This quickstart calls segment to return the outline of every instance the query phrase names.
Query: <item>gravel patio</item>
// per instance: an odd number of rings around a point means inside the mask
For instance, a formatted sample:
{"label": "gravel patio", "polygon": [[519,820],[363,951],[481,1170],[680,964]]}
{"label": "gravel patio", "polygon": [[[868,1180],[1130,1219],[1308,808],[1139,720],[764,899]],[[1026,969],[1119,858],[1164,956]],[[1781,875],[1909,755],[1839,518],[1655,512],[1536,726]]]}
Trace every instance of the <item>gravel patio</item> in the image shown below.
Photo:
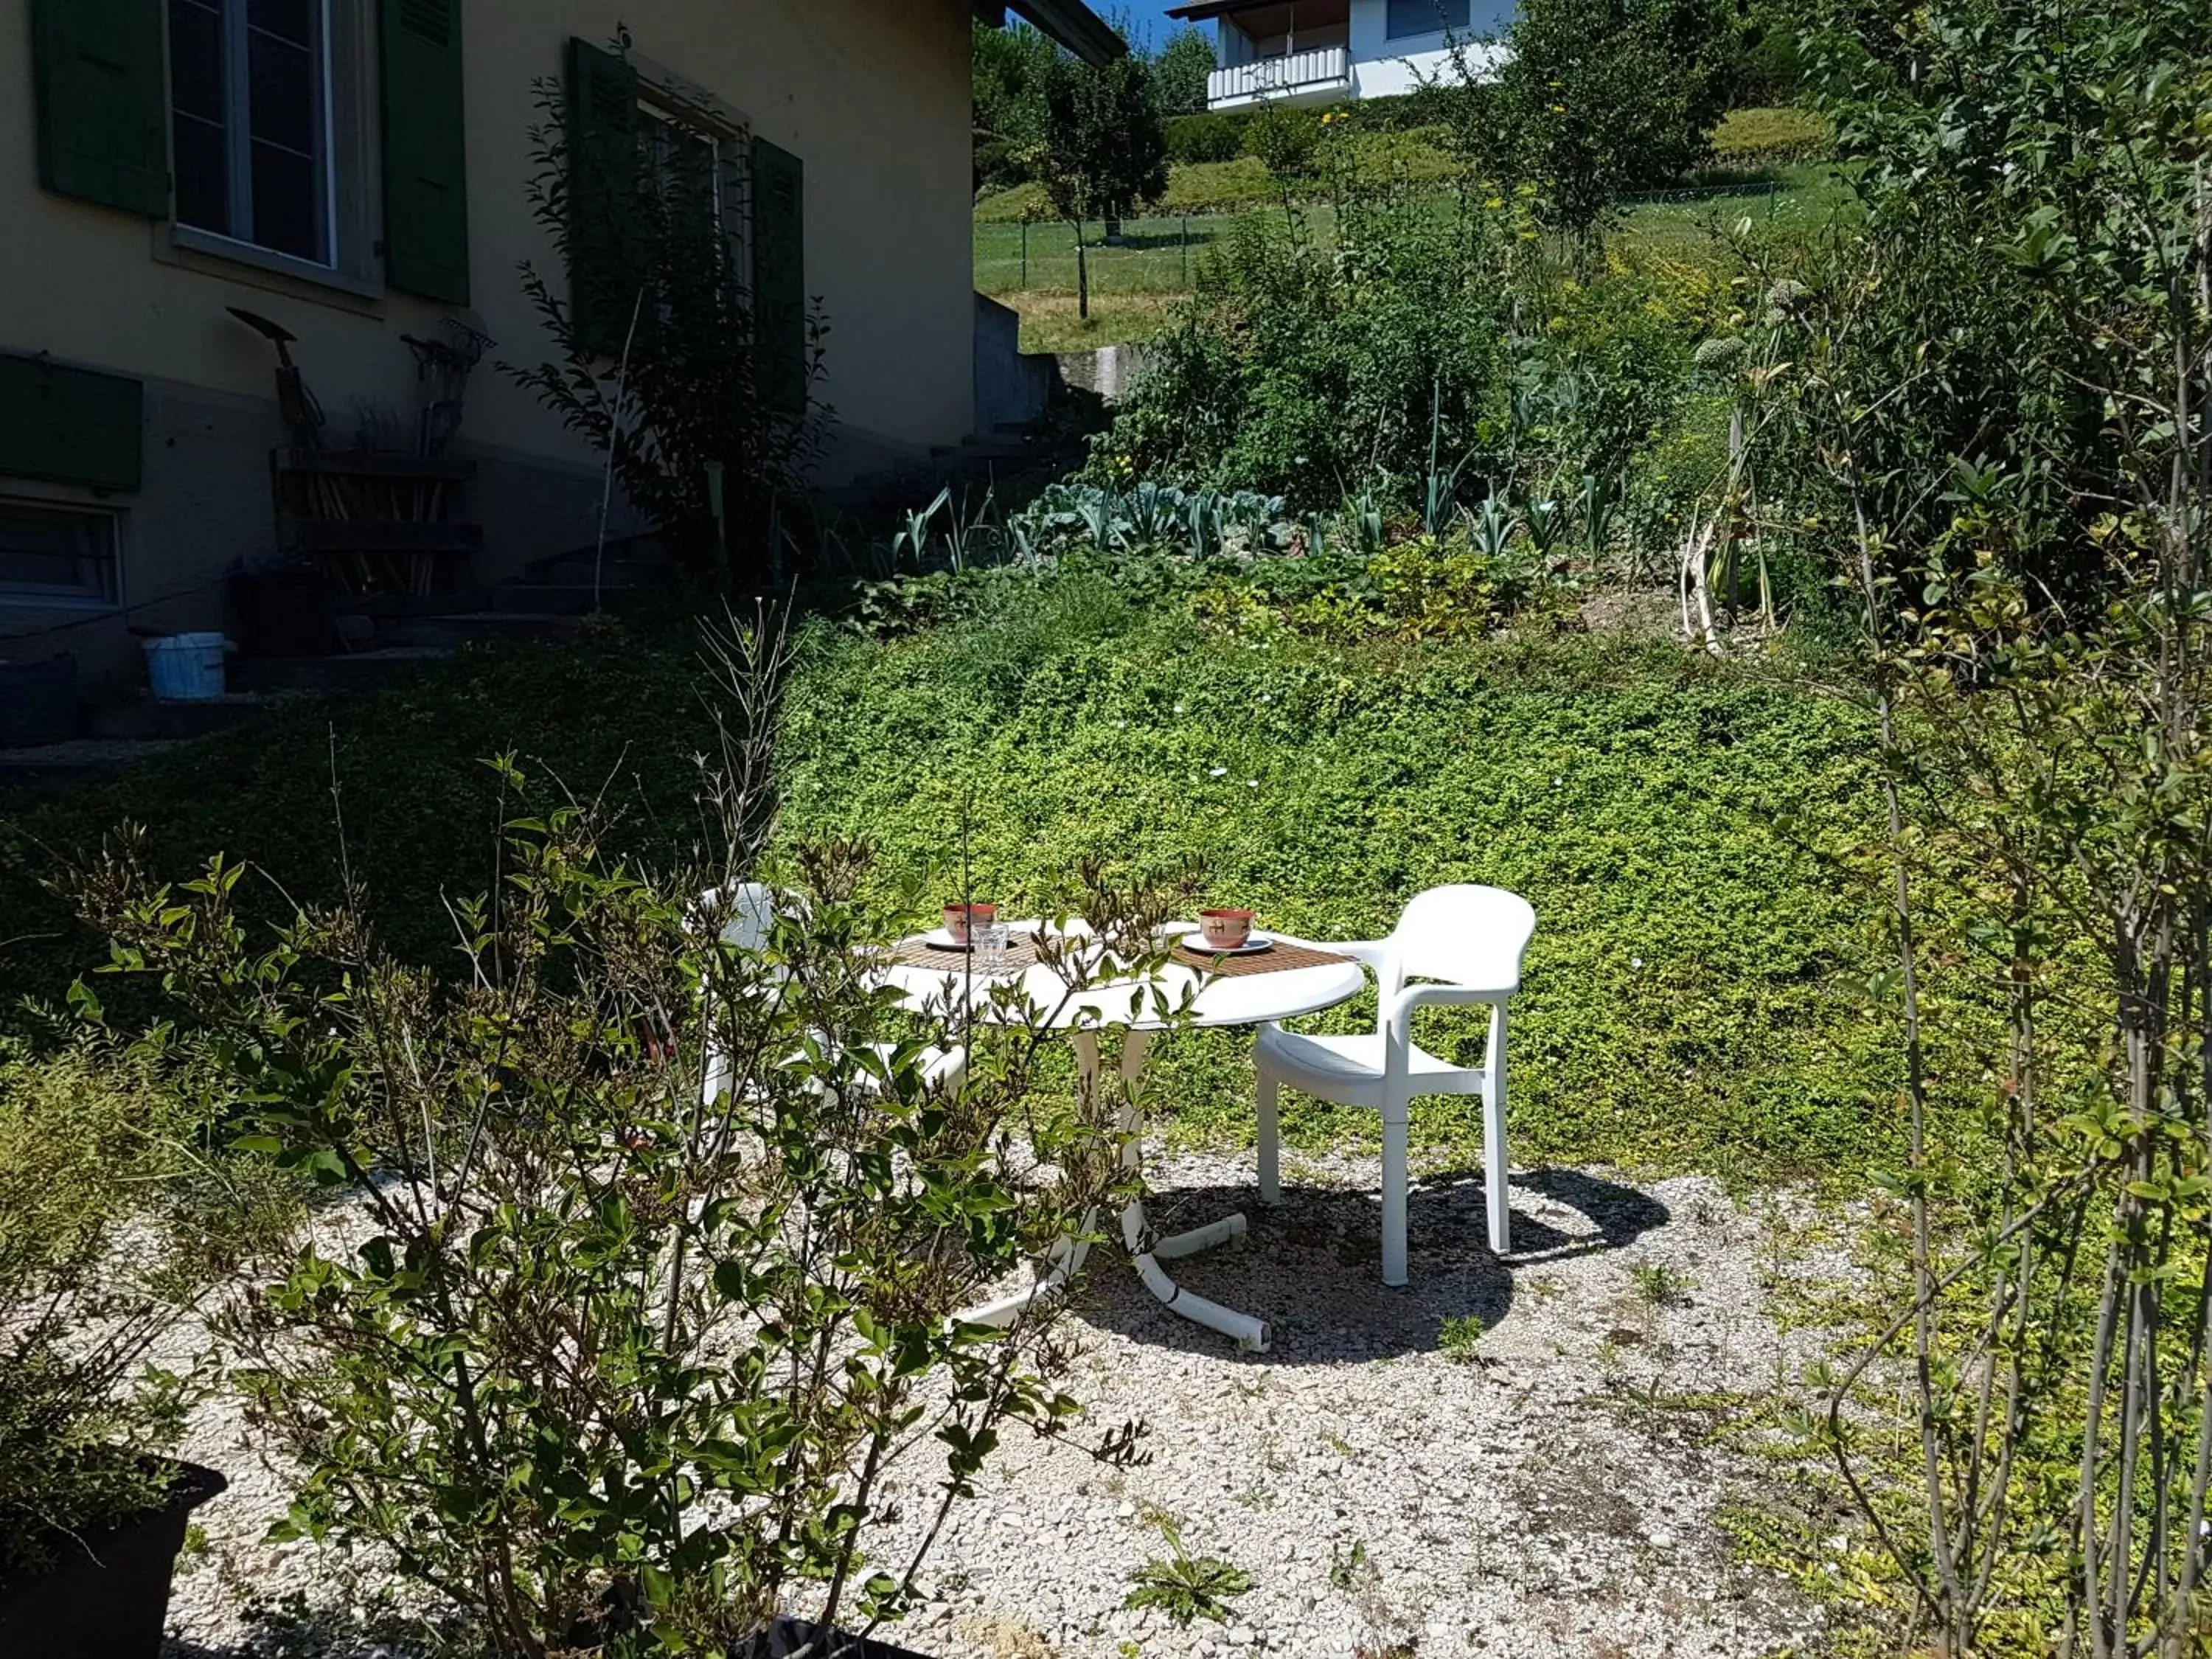
{"label": "gravel patio", "polygon": [[[1014,1434],[985,1472],[978,1500],[957,1508],[924,1573],[934,1598],[896,1639],[941,1659],[1125,1659],[1261,1652],[1318,1659],[1486,1655],[1505,1659],[1742,1659],[1817,1649],[1821,1621],[1783,1582],[1735,1560],[1721,1517],[1782,1478],[1739,1441],[1710,1432],[1727,1406],[1795,1376],[1818,1349],[1818,1332],[1783,1333],[1770,1312],[1796,1285],[1844,1269],[1805,1240],[1795,1207],[1772,1200],[1739,1204],[1708,1179],[1675,1179],[1640,1187],[1601,1171],[1516,1171],[1514,1257],[1503,1266],[1484,1247],[1480,1170],[1430,1172],[1413,1190],[1411,1288],[1388,1293],[1377,1284],[1376,1159],[1286,1157],[1283,1209],[1260,1208],[1248,1158],[1185,1153],[1154,1164],[1155,1221],[1164,1231],[1242,1207],[1252,1220],[1247,1243],[1180,1264],[1192,1289],[1254,1309],[1274,1322],[1273,1349],[1249,1356],[1153,1303],[1110,1249],[1097,1253],[1078,1294],[1067,1389],[1086,1408],[1076,1433],[1051,1444]],[[279,1476],[260,1467],[228,1406],[204,1411],[186,1455],[232,1473],[233,1490],[200,1514],[206,1538],[179,1572],[168,1659],[405,1655],[374,1585],[313,1547],[260,1541],[285,1504]],[[1229,1560],[1253,1579],[1227,1621],[1176,1629],[1160,1612],[1123,1609],[1131,1571],[1168,1553],[1158,1520],[1176,1524],[1190,1553]],[[1145,1463],[1115,1470],[1085,1449],[1130,1419],[1145,1424]],[[896,1559],[927,1512],[927,1481],[915,1480],[880,1557]],[[1474,1315],[1486,1331],[1472,1353],[1443,1345],[1444,1321]]]}

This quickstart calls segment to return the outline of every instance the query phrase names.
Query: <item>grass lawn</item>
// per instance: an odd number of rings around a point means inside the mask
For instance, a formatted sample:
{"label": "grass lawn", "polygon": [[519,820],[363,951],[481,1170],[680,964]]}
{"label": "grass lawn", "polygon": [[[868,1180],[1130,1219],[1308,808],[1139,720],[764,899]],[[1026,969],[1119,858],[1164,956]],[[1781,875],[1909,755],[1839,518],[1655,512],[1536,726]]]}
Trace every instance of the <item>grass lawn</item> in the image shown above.
{"label": "grass lawn", "polygon": [[[1073,231],[1064,222],[1045,221],[1027,225],[979,210],[975,229],[975,286],[1022,313],[1024,350],[1084,350],[1156,333],[1177,298],[1189,291],[1211,249],[1231,236],[1243,220],[1283,211],[1268,191],[1262,199],[1236,211],[1156,215],[1125,222],[1123,246],[1102,246],[1103,224],[1086,228],[1093,316],[1086,326],[1073,317],[1078,265]],[[1837,211],[1846,194],[1829,164],[1800,161],[1779,170],[1775,190],[1717,188],[1630,206],[1614,234],[1629,249],[1658,257],[1703,264],[1711,259],[1717,234],[1746,215],[1787,228],[1811,229]],[[1324,203],[1304,210],[1309,234],[1325,239],[1334,233],[1334,215]]]}
{"label": "grass lawn", "polygon": [[[1203,857],[1211,894],[1250,902],[1267,922],[1327,938],[1374,934],[1412,892],[1444,881],[1488,880],[1528,894],[1542,918],[1514,1030],[1516,1158],[1711,1170],[1737,1180],[1861,1170],[1888,1146],[1887,1107],[1868,1107],[1883,1057],[1835,981],[1858,960],[1860,909],[1779,825],[1778,808],[1799,808],[1815,842],[1850,842],[1865,826],[1867,726],[1856,707],[1683,656],[1674,645],[1551,637],[1468,647],[1255,647],[1205,634],[1179,605],[1146,610],[1097,577],[1007,586],[985,619],[886,644],[816,627],[787,713],[787,836],[863,835],[879,844],[884,892],[914,880],[926,906],[946,891],[964,805],[980,884],[1016,910],[1051,910],[1085,854],[1155,867]],[[40,884],[58,854],[82,854],[124,817],[149,823],[164,871],[181,879],[217,849],[254,862],[302,900],[331,896],[336,882],[332,757],[355,862],[392,949],[422,962],[447,956],[447,899],[488,883],[500,806],[480,757],[512,748],[530,772],[622,811],[621,842],[647,861],[685,841],[692,822],[690,759],[702,740],[690,638],[680,634],[465,656],[375,698],[289,709],[263,724],[0,820],[0,998],[54,998],[100,954]],[[1159,1076],[1184,1134],[1231,1142],[1249,1135],[1248,1043],[1213,1032],[1168,1042]],[[1431,1146],[1456,1150],[1475,1130],[1465,1102],[1425,1106],[1416,1132]],[[1309,1144],[1373,1127],[1310,1108],[1285,1126]],[[1445,1053],[1467,1050],[1475,1028],[1446,1012],[1422,1040]],[[110,981],[106,1003],[143,1017],[152,1005]]]}
{"label": "grass lawn", "polygon": [[[1792,107],[1746,109],[1731,112],[1714,131],[1714,160],[1720,167],[1745,171],[1798,161],[1826,147],[1831,137],[1820,118]],[[1277,190],[1264,166],[1254,156],[1240,155],[1230,161],[1174,166],[1162,210],[1170,214],[1223,212],[1275,200]],[[1359,133],[1353,137],[1361,166],[1376,175],[1419,184],[1451,178],[1455,163],[1437,147],[1429,131],[1416,129],[1405,131]],[[1029,183],[983,198],[975,210],[978,224],[1051,218],[1050,204],[1042,185]]]}

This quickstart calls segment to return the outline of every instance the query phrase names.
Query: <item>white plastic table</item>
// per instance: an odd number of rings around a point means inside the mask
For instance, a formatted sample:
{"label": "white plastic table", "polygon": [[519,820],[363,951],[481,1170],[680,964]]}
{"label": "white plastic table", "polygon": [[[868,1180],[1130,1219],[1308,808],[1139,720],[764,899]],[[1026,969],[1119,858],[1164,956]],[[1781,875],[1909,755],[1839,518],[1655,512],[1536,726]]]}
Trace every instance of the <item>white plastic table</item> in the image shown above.
{"label": "white plastic table", "polygon": [[[1171,1024],[1210,1027],[1247,1025],[1292,1018],[1336,1006],[1361,994],[1366,980],[1359,963],[1346,960],[1272,971],[1217,976],[1171,963],[1151,981],[1127,980],[1071,991],[1053,970],[1040,965],[989,976],[901,963],[885,969],[886,979],[915,1006],[956,1012],[969,1004],[978,1021],[1011,1021],[1015,1015],[995,1009],[988,992],[1018,981],[1030,1017],[1070,1036],[1085,1092],[1096,1091],[1100,1077],[1099,1032],[1109,1025],[1124,1029],[1120,1073],[1123,1086],[1118,1121],[1125,1167],[1140,1170],[1143,1122],[1141,1085],[1153,1033]],[[1181,1316],[1235,1338],[1243,1349],[1264,1352],[1270,1338],[1267,1322],[1180,1288],[1160,1265],[1243,1237],[1247,1223],[1240,1212],[1200,1228],[1144,1244],[1149,1229],[1141,1192],[1121,1213],[1122,1238],[1141,1281],[1159,1302]],[[1058,1292],[1083,1265],[1088,1244],[1064,1241],[1053,1253],[1051,1267],[1030,1287],[963,1314],[972,1323],[1010,1324],[1041,1297]],[[1197,995],[1188,1014],[1162,1018],[1155,991],[1176,1010],[1194,986]],[[1036,933],[1043,923],[1011,923],[1010,934]]]}

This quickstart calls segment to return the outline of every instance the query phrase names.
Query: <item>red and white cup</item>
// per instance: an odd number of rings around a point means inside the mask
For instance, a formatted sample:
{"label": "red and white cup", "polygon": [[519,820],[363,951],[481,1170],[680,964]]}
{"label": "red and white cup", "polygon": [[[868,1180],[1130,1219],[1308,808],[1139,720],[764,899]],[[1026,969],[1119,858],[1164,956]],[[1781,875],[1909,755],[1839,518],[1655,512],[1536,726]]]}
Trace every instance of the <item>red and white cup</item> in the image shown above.
{"label": "red and white cup", "polygon": [[965,946],[969,941],[971,927],[988,926],[996,920],[995,903],[980,902],[965,904],[946,904],[942,910],[945,933],[957,945]]}
{"label": "red and white cup", "polygon": [[1240,950],[1249,942],[1253,927],[1254,914],[1250,909],[1209,908],[1200,911],[1200,937],[1206,947],[1218,951]]}

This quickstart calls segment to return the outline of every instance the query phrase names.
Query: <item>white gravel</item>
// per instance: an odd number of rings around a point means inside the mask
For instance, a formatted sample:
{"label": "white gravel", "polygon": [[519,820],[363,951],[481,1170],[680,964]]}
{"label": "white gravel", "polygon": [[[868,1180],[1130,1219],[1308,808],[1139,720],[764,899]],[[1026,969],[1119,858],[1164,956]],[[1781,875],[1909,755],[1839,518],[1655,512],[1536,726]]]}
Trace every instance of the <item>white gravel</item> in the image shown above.
{"label": "white gravel", "polygon": [[[1748,1659],[1819,1646],[1819,1617],[1782,1583],[1735,1561],[1720,1517],[1781,1477],[1711,1430],[1734,1396],[1756,1396],[1800,1374],[1819,1334],[1782,1334],[1768,1312],[1795,1283],[1841,1266],[1796,1242],[1797,1211],[1772,1199],[1740,1206],[1709,1180],[1678,1178],[1640,1188],[1599,1171],[1516,1172],[1514,1255],[1502,1263],[1486,1249],[1479,1176],[1441,1174],[1417,1182],[1411,1209],[1413,1285],[1393,1292],[1380,1285],[1375,1159],[1286,1160],[1284,1208],[1260,1208],[1246,1159],[1194,1153],[1154,1165],[1152,1219],[1166,1233],[1242,1208],[1252,1223],[1247,1242],[1173,1265],[1189,1288],[1272,1321],[1273,1350],[1251,1356],[1154,1304],[1114,1249],[1095,1252],[1068,1327],[1079,1352],[1064,1387],[1086,1407],[1083,1425],[1059,1443],[1010,1434],[974,1502],[957,1508],[924,1573],[934,1598],[894,1639],[941,1659],[1147,1659],[1252,1652],[1337,1659],[1498,1656],[1499,1659]],[[229,1473],[234,1488],[200,1514],[207,1543],[179,1572],[169,1659],[368,1655],[375,1586],[325,1551],[258,1541],[286,1504],[283,1480],[260,1465],[228,1407],[205,1411],[186,1455]],[[1161,1613],[1123,1610],[1131,1571],[1168,1553],[1158,1518],[1170,1517],[1191,1553],[1233,1562],[1255,1581],[1226,1622],[1175,1629]],[[1085,1449],[1132,1418],[1147,1425],[1146,1464],[1116,1471]],[[927,1466],[914,1465],[902,1523],[877,1542],[885,1563],[927,1509]],[[1487,1328],[1474,1359],[1440,1350],[1442,1321],[1473,1313]]]}

